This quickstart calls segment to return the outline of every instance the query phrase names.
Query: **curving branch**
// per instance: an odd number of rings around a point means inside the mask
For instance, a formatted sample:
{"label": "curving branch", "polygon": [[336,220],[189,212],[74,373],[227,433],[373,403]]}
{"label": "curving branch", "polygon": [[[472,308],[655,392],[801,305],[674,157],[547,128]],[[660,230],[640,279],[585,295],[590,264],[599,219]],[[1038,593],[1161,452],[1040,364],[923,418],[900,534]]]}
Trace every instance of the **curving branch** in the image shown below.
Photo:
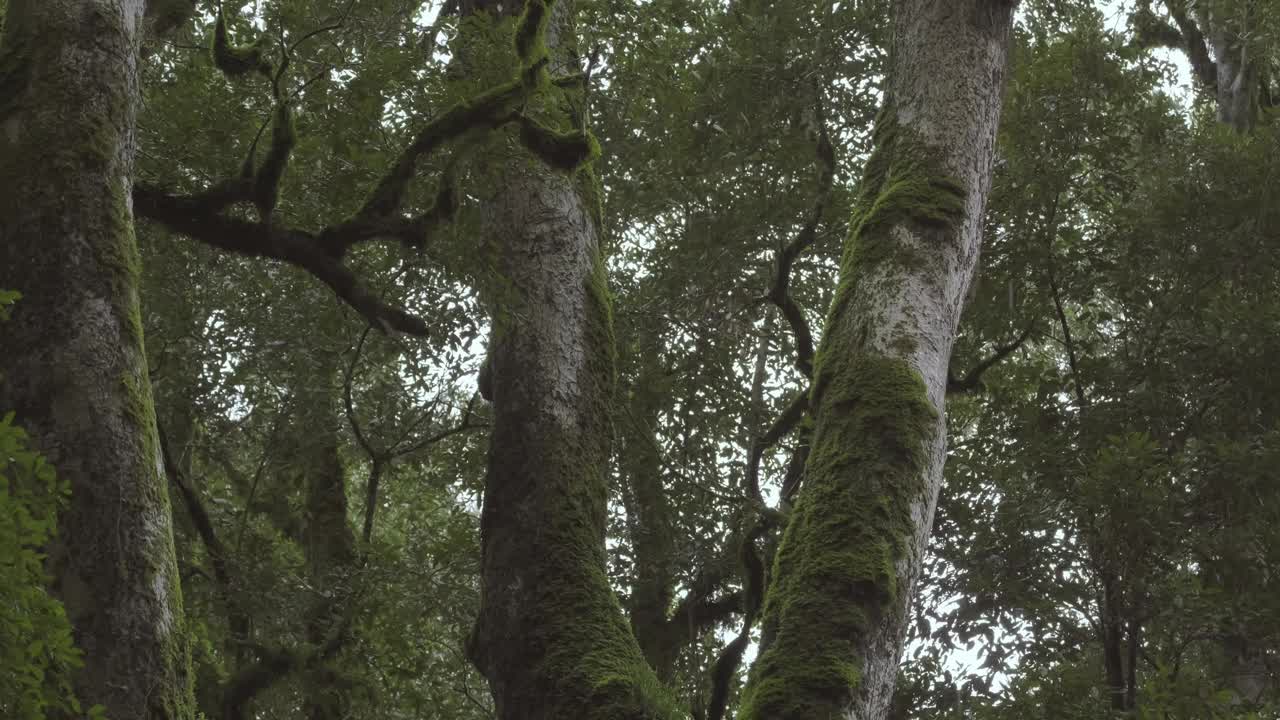
{"label": "curving branch", "polygon": [[[726,712],[730,685],[751,638],[751,632],[763,606],[765,587],[765,563],[757,543],[779,520],[779,513],[765,505],[760,491],[759,470],[764,453],[801,424],[809,409],[809,394],[807,390],[798,394],[768,429],[752,441],[747,464],[746,479],[748,499],[755,507],[758,516],[743,535],[739,549],[743,578],[742,605],[744,617],[740,631],[719,654],[712,670],[712,688],[705,715],[708,720],[721,720]],[[819,226],[828,205],[834,184],[836,161],[826,124],[824,105],[819,92],[815,112],[818,128],[816,152],[819,169],[819,191],[806,222],[793,240],[776,251],[774,281],[767,298],[779,307],[791,327],[796,343],[796,366],[808,380],[813,381],[814,338],[802,309],[789,292],[791,271],[798,256],[815,242]],[[798,488],[809,446],[803,441],[793,456],[784,482],[783,502],[788,504]]]}
{"label": "curving branch", "polygon": [[[528,0],[517,30],[517,46],[522,66],[512,79],[452,106],[421,129],[376,185],[359,211],[352,217],[316,232],[277,223],[272,217],[296,138],[290,98],[281,87],[295,48],[314,36],[341,27],[354,4],[349,3],[338,21],[308,33],[289,47],[281,29],[279,65],[272,64],[266,57],[261,41],[238,46],[232,43],[220,8],[211,51],[217,66],[230,77],[258,73],[270,80],[273,100],[271,143],[260,166],[256,162],[256,147],[266,125],[261,128],[238,177],[225,180],[192,195],[181,195],[144,183],[135,184],[132,195],[136,214],[211,246],[248,256],[280,260],[305,270],[329,286],[344,301],[378,329],[422,336],[429,334],[425,322],[403,310],[385,304],[363,287],[354,274],[340,261],[357,244],[377,240],[393,240],[412,248],[422,248],[433,228],[453,218],[459,205],[452,158],[445,166],[433,204],[425,211],[413,216],[404,211],[404,201],[420,163],[442,147],[476,132],[489,131],[512,122],[521,125],[521,139],[553,166],[571,169],[596,153],[595,140],[584,131],[561,133],[540,125],[518,112],[532,97],[551,88],[577,86],[586,80],[580,74],[551,78],[547,72],[548,57],[541,38],[545,30],[546,0]],[[227,213],[240,203],[251,203],[259,210],[257,223]]]}
{"label": "curving branch", "polygon": [[1210,54],[1208,44],[1204,34],[1189,14],[1186,0],[1163,0],[1177,28],[1182,40],[1180,48],[1186,53],[1194,75],[1198,82],[1205,87],[1215,91],[1217,87],[1217,67]]}
{"label": "curving branch", "polygon": [[796,260],[800,254],[815,242],[819,226],[828,205],[833,187],[836,164],[834,149],[829,136],[825,119],[823,102],[819,99],[816,110],[818,121],[818,139],[816,151],[819,168],[819,188],[817,197],[805,223],[792,241],[776,250],[774,281],[766,297],[779,308],[791,327],[796,343],[796,366],[806,378],[812,380],[814,351],[813,335],[801,307],[790,294],[791,271]]}
{"label": "curving branch", "polygon": [[197,492],[182,472],[172,456],[165,432],[162,427],[157,426],[159,442],[165,472],[170,482],[177,488],[199,536],[209,555],[213,568],[214,578],[218,585],[220,591],[226,594],[224,598],[230,603],[231,582],[227,550],[214,530],[211,518]]}
{"label": "curving branch", "polygon": [[301,229],[258,223],[220,213],[220,208],[230,204],[231,192],[238,185],[227,183],[195,196],[172,195],[148,184],[140,183],[134,186],[132,196],[136,215],[164,224],[169,229],[211,246],[245,256],[278,260],[303,269],[330,287],[336,295],[364,317],[371,324],[385,331],[393,330],[417,336],[429,335],[427,325],[422,319],[384,303],[363,287],[352,271],[323,250],[315,234]]}
{"label": "curving branch", "polygon": [[1013,342],[998,346],[991,355],[984,359],[961,377],[949,372],[946,391],[950,394],[966,393],[984,390],[984,384],[982,378],[984,373],[1021,347],[1033,332],[1035,324],[1031,323]]}

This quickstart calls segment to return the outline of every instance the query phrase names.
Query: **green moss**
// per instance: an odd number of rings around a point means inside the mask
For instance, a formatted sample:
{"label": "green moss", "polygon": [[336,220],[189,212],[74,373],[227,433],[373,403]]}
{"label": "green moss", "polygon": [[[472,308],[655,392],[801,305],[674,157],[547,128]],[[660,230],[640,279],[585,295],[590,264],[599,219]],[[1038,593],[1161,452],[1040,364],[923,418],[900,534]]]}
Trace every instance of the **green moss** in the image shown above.
{"label": "green moss", "polygon": [[572,171],[597,158],[600,153],[600,146],[592,134],[588,132],[577,130],[562,132],[546,126],[532,118],[521,116],[520,121],[520,137],[522,144],[537,156],[542,162],[555,169],[563,171]]}
{"label": "green moss", "polygon": [[776,639],[756,663],[740,716],[746,720],[836,720],[862,683],[858,651],[886,616],[897,612],[899,587],[896,565],[909,551],[916,532],[910,507],[926,492],[922,481],[928,461],[925,449],[936,428],[937,418],[921,377],[906,360],[853,353],[847,343],[838,340],[824,349],[828,359],[821,364],[823,388],[816,407],[816,430],[806,472],[806,483],[775,558],[774,583],[766,597],[765,628]]}
{"label": "green moss", "polygon": [[544,41],[546,27],[550,17],[553,0],[530,0],[524,3],[524,9],[516,25],[514,36],[516,54],[522,65],[526,67],[539,63],[550,56]]}
{"label": "green moss", "polygon": [[[153,702],[161,703],[164,709],[156,715],[177,720],[190,720],[196,717],[196,703],[193,684],[193,668],[176,553],[171,534],[166,533],[164,538],[150,548],[156,554],[149,557],[148,569],[165,573],[164,582],[166,597],[161,600],[169,612],[167,633],[155,632],[161,643],[161,661],[165,672],[164,681],[171,685],[165,691],[152,693]],[[141,359],[136,375],[127,373],[122,378],[125,417],[135,429],[134,436],[139,438],[137,468],[148,476],[139,482],[150,497],[147,506],[162,514],[163,522],[169,522],[170,506],[166,478],[159,463],[160,455],[152,394],[146,373],[145,360]],[[154,577],[147,577],[144,582],[147,588],[155,587]],[[143,354],[140,342],[135,348],[139,355]]]}
{"label": "green moss", "polygon": [[859,274],[890,261],[908,270],[920,268],[927,261],[918,250],[905,247],[888,232],[894,224],[911,223],[928,228],[952,228],[964,218],[966,189],[946,171],[934,150],[912,132],[898,124],[893,103],[887,102],[877,118],[874,136],[874,150],[867,162],[855,205],[842,261],[842,277],[853,281]]}
{"label": "green moss", "polygon": [[211,51],[215,66],[231,78],[241,77],[255,70],[265,76],[270,77],[272,70],[271,62],[266,58],[261,39],[254,43],[246,45],[232,45],[224,14],[220,10],[216,19],[214,36]]}
{"label": "green moss", "polygon": [[[586,281],[587,296],[589,303],[588,315],[589,319],[588,339],[591,349],[597,356],[595,368],[607,382],[605,397],[612,398],[616,381],[617,349],[612,308],[612,294],[608,287],[607,272],[601,251],[596,247],[593,263],[593,271]],[[606,411],[610,417],[612,408],[607,407]]]}
{"label": "green moss", "polygon": [[296,126],[290,103],[282,101],[276,105],[272,127],[272,142],[267,154],[256,175],[254,189],[255,200],[261,219],[265,221],[270,215],[278,203],[280,194],[280,186],[292,152],[297,140]]}

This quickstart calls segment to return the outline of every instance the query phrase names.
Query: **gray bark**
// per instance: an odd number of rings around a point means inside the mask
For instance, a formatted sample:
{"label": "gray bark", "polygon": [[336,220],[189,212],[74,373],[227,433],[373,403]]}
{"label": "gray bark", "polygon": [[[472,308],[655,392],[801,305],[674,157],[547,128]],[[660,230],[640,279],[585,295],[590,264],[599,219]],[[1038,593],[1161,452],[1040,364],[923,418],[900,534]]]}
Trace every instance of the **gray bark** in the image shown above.
{"label": "gray bark", "polygon": [[[494,323],[488,359],[493,419],[481,525],[482,555],[481,611],[467,650],[487,679],[501,720],[642,720],[671,712],[608,584],[604,543],[615,353],[608,294],[599,244],[599,220],[588,189],[594,185],[588,168],[569,174],[551,169],[521,147],[514,134],[502,133],[492,141],[484,159],[483,236],[493,255],[493,283],[487,292]],[[573,4],[568,0],[555,1],[546,35],[553,75],[573,70]],[[567,129],[582,101],[569,91],[548,90],[530,109],[546,122]],[[473,51],[466,57],[467,71],[480,74],[500,59]],[[497,3],[474,0],[463,4],[463,11],[494,10]]]}
{"label": "gray bark", "polygon": [[878,120],[876,152],[868,162],[842,264],[840,283],[817,358],[812,399],[815,427],[804,487],[780,544],[765,609],[763,633],[774,638],[752,671],[741,716],[755,720],[877,720],[886,717],[907,628],[907,609],[927,543],[941,483],[945,448],[944,404],[950,352],[979,256],[982,220],[989,188],[1014,2],[1006,0],[897,0],[885,109]]}
{"label": "gray bark", "polygon": [[1246,132],[1252,129],[1257,122],[1259,111],[1258,99],[1259,77],[1256,59],[1250,58],[1246,43],[1240,36],[1240,30],[1230,18],[1217,16],[1212,13],[1205,13],[1205,24],[1208,29],[1207,37],[1211,48],[1216,72],[1216,103],[1218,120],[1239,132]]}
{"label": "gray bark", "polygon": [[0,328],[0,408],[12,409],[73,490],[51,558],[55,591],[64,603],[86,661],[75,686],[84,705],[104,704],[112,718],[168,720],[193,717],[190,665],[165,478],[158,444],[139,313],[138,264],[130,198],[138,88],[139,35],[145,9],[143,0],[10,0],[0,54],[0,286],[23,293],[11,322]]}
{"label": "gray bark", "polygon": [[1256,125],[1261,111],[1262,77],[1255,51],[1252,55],[1246,38],[1248,19],[1257,9],[1250,0],[1246,0],[1228,12],[1223,8],[1208,8],[1183,0],[1163,0],[1175,26],[1164,30],[1157,28],[1157,33],[1146,33],[1146,40],[1154,44],[1179,46],[1186,53],[1196,80],[1213,95],[1219,121],[1239,132],[1248,132]]}

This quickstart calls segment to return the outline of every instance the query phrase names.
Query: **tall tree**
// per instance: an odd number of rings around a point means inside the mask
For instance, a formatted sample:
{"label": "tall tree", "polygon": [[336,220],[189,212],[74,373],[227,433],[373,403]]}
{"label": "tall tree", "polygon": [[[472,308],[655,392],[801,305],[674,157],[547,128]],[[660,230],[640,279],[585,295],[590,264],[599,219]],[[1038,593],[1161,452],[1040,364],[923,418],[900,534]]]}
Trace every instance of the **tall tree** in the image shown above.
{"label": "tall tree", "polygon": [[11,408],[71,486],[72,496],[52,558],[55,590],[64,603],[87,662],[77,681],[77,694],[87,704],[104,704],[112,717],[164,720],[193,717],[190,663],[173,542],[169,504],[158,444],[139,313],[137,252],[130,199],[138,99],[138,63],[146,9],[144,0],[15,0],[8,4],[0,53],[0,173],[6,190],[0,198],[0,286],[20,290],[25,300],[2,331],[0,407]]}
{"label": "tall tree", "polygon": [[852,716],[872,720],[886,714],[907,629],[906,613],[927,541],[941,483],[945,446],[944,404],[952,345],[976,267],[992,166],[1014,2],[1007,0],[901,0],[894,5],[893,37],[884,102],[875,130],[875,148],[865,170],[842,260],[839,285],[816,360],[810,402],[815,426],[804,486],[778,549],[764,612],[764,648],[749,680],[741,716],[753,720]]}
{"label": "tall tree", "polygon": [[[534,122],[566,137],[583,132],[582,86],[547,91],[525,110],[532,115],[518,131],[498,135],[479,166],[487,175],[482,233],[492,256],[490,295],[493,329],[482,390],[492,402],[493,421],[481,523],[482,577],[481,611],[469,650],[493,691],[498,716],[506,720],[552,718],[652,718],[669,711],[608,582],[604,545],[615,355],[609,293],[599,239],[599,197],[590,167],[552,167],[556,160],[523,137]],[[530,0],[515,23],[511,19],[520,9],[487,0],[463,3],[465,58],[468,73],[571,73],[577,70],[573,2]],[[497,23],[499,37],[515,37],[515,49],[483,42]]]}
{"label": "tall tree", "polygon": [[1137,39],[1141,44],[1163,46],[1181,50],[1187,57],[1196,83],[1213,97],[1219,121],[1239,132],[1250,131],[1262,117],[1262,110],[1275,105],[1273,66],[1276,24],[1280,19],[1273,5],[1259,0],[1214,0],[1207,2],[1190,2],[1186,0],[1162,0],[1167,17],[1160,17],[1152,10],[1150,0],[1138,4],[1133,19]]}

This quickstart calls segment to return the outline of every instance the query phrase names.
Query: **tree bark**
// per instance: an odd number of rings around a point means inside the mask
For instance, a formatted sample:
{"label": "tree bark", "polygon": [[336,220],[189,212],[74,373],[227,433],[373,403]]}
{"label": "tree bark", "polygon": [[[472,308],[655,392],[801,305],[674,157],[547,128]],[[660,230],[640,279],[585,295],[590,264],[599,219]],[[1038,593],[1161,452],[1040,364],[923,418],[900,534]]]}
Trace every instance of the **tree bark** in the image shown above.
{"label": "tree bark", "polygon": [[0,407],[13,410],[73,490],[56,545],[50,552],[55,591],[65,605],[86,662],[75,686],[83,704],[104,704],[110,717],[164,720],[194,717],[190,665],[165,478],[158,444],[139,313],[138,260],[130,199],[138,89],[139,36],[144,14],[144,0],[10,0],[0,50],[0,248],[0,286],[23,293],[11,322],[0,328]]}
{"label": "tree bark", "polygon": [[740,717],[753,720],[825,720],[848,717],[876,720],[886,717],[907,626],[907,609],[926,545],[941,483],[945,446],[944,405],[948,364],[958,322],[975,271],[992,165],[1014,1],[1006,0],[898,0],[885,102],[876,126],[874,153],[867,163],[841,265],[841,277],[816,362],[811,404],[816,420],[804,487],[784,532],[764,613],[764,634],[774,639],[752,670]]}
{"label": "tree bark", "polygon": [[[1186,0],[1163,0],[1175,25],[1166,33],[1187,55],[1194,74],[1202,87],[1213,93],[1218,121],[1241,133],[1249,132],[1259,120],[1261,109],[1262,78],[1258,64],[1259,54],[1251,51],[1245,38],[1249,28],[1240,26],[1240,18],[1256,10],[1251,3],[1245,3],[1229,14],[1221,9],[1200,9]],[[1171,44],[1158,40],[1155,44]]]}
{"label": "tree bark", "polygon": [[[623,720],[667,716],[667,701],[628,627],[607,578],[604,542],[615,354],[609,296],[599,241],[599,215],[591,197],[595,184],[588,168],[569,174],[551,169],[522,147],[512,133],[500,133],[486,155],[488,184],[483,197],[483,235],[493,254],[493,286],[488,291],[494,326],[489,350],[490,384],[493,419],[481,525],[482,555],[481,609],[468,652],[491,686],[498,717],[504,720],[580,719]],[[573,70],[573,7],[569,0],[554,2],[545,38],[551,51],[553,75]],[[562,128],[571,122],[582,97],[557,89],[531,109]],[[463,10],[504,10],[491,2],[467,2]],[[503,61],[479,52],[469,54],[469,63]]]}

